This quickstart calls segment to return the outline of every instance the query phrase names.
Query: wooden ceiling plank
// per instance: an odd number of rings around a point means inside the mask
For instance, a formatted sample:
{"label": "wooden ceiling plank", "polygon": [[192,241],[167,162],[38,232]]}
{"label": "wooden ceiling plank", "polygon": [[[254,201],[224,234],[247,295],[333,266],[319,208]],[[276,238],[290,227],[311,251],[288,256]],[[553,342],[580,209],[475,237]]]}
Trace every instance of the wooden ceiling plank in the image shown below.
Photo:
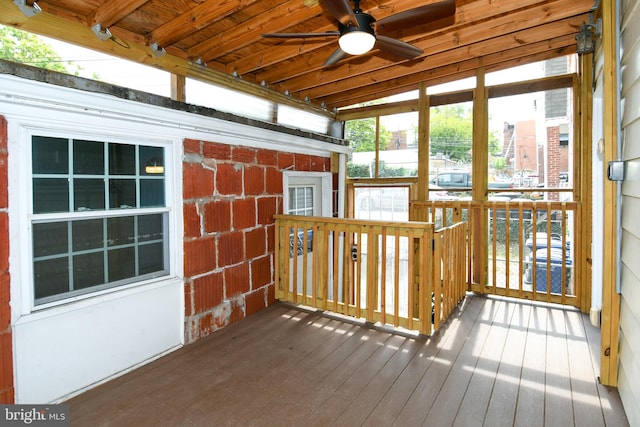
{"label": "wooden ceiling plank", "polygon": [[[455,28],[467,26],[475,22],[489,19],[493,16],[507,13],[527,7],[546,4],[550,0],[524,0],[517,2],[496,2],[492,0],[476,0],[457,6]],[[258,70],[260,68],[267,67],[287,59],[294,58],[317,48],[317,46],[307,47],[303,43],[297,44],[291,43],[291,46],[278,45],[266,52],[261,52],[248,56],[230,64],[229,68],[235,70],[241,75]],[[370,11],[377,19],[393,14],[395,10],[404,10],[416,6],[415,0],[399,2],[394,6],[392,2],[378,6]],[[427,34],[442,32],[441,29],[422,34],[404,37],[403,40],[410,42]],[[323,57],[328,57],[330,53],[319,53]],[[335,49],[335,44],[333,44],[331,50]],[[275,79],[270,82],[276,83]]]}
{"label": "wooden ceiling plank", "polygon": [[[459,8],[460,17],[455,25],[446,30],[431,34],[426,34],[403,38],[426,51],[424,56],[464,44],[473,42],[480,38],[487,38],[506,30],[510,32],[544,22],[552,20],[554,14],[563,17],[582,12],[589,9],[589,0],[578,0],[568,5],[566,0],[555,0],[540,2],[529,1],[533,4],[526,8],[521,7],[519,2],[506,2],[512,4],[512,13],[501,14],[491,20],[494,12],[492,2],[481,0]],[[359,64],[355,67],[349,66],[350,62],[361,60],[355,58],[331,68],[323,67],[324,58],[329,55],[332,48],[328,47],[325,51],[318,50],[311,54],[301,55],[295,52],[295,58],[288,62],[286,67],[276,67],[260,70],[256,73],[257,79],[266,81],[270,84],[282,83],[286,79],[312,72],[317,73],[307,80],[311,82],[319,82],[334,74],[341,79],[340,68],[346,73],[351,74],[355,71],[395,64],[379,56],[368,59],[366,65]],[[270,50],[263,54],[261,59],[262,63],[269,63]],[[303,88],[293,84],[292,90],[299,90]]]}
{"label": "wooden ceiling plank", "polygon": [[60,40],[90,49],[98,50],[111,55],[161,69],[179,75],[192,78],[249,94],[331,118],[334,116],[331,112],[312,103],[279,93],[262,86],[250,83],[216,71],[208,67],[198,65],[183,59],[168,54],[160,56],[154,55],[147,46],[132,42],[125,45],[117,43],[112,40],[100,41],[84,23],[74,23],[66,19],[46,13],[41,13],[29,18],[25,17],[11,2],[0,2],[0,24],[9,25],[26,31]]}
{"label": "wooden ceiling plank", "polygon": [[547,59],[568,54],[575,53],[575,39],[570,35],[561,37],[535,43],[531,45],[517,47],[506,51],[492,53],[482,56],[476,57],[457,63],[432,68],[421,72],[390,80],[368,85],[354,86],[356,89],[339,92],[323,97],[319,97],[329,108],[339,108],[359,103],[363,99],[374,99],[387,96],[392,92],[398,93],[397,87],[409,91],[415,89],[420,82],[429,82],[429,86],[436,84],[445,83],[474,75],[476,69],[482,66],[488,71],[494,71],[530,62],[524,62],[520,58],[540,58]]}
{"label": "wooden ceiling plank", "polygon": [[[547,51],[534,55],[519,58],[492,65],[488,71],[492,72],[523,65],[555,58],[561,54],[568,54],[575,53],[575,47],[567,47],[558,51]],[[332,108],[338,108],[345,107],[369,101],[373,99],[381,99],[399,93],[393,86],[387,89],[379,92],[375,92],[375,97],[370,93],[363,92],[357,93],[353,92],[349,94],[344,98],[333,102],[329,99],[326,100],[328,106]],[[424,81],[429,86],[433,86],[446,83],[450,83],[453,81],[470,77],[474,75],[472,71],[462,72],[462,73],[436,77]],[[402,89],[406,91],[416,90],[419,84],[413,84]]]}
{"label": "wooden ceiling plank", "polygon": [[375,96],[381,93],[388,93],[392,91],[399,93],[412,90],[421,82],[434,82],[445,83],[473,76],[475,71],[478,67],[486,66],[488,70],[502,69],[500,64],[512,63],[522,57],[529,57],[542,54],[554,57],[575,53],[575,42],[565,37],[564,39],[540,42],[533,46],[516,48],[505,52],[505,54],[500,53],[490,54],[483,57],[472,58],[462,62],[429,69],[422,72],[368,85],[356,86],[352,89],[334,93],[320,99],[332,108],[352,105],[354,97],[358,98]]}
{"label": "wooden ceiling plank", "polygon": [[[574,35],[564,35],[553,29],[565,24],[565,20],[559,23],[547,24],[545,33],[549,35],[549,39],[541,41],[533,40],[526,44],[521,44],[521,40],[528,40],[539,31],[535,28],[522,31],[514,35],[508,35],[483,41],[472,45],[446,51],[432,56],[430,60],[418,67],[419,71],[406,69],[388,69],[355,76],[349,80],[349,86],[345,85],[344,81],[338,81],[325,85],[299,92],[298,96],[307,96],[312,99],[319,98],[325,98],[329,95],[336,93],[344,93],[352,87],[361,88],[373,84],[379,84],[385,81],[392,81],[397,84],[399,79],[423,74],[430,69],[439,68],[449,65],[459,66],[469,61],[458,62],[459,58],[490,58],[494,55],[520,55],[528,49],[543,50],[553,50],[560,44],[575,43]],[[570,23],[582,22],[580,17],[567,18]]]}
{"label": "wooden ceiling plank", "polygon": [[[539,34],[534,34],[527,36],[542,39],[546,38],[543,28],[549,20],[561,20],[572,17],[584,10],[574,6],[569,8],[563,0],[558,0],[541,8],[537,7],[531,10],[520,11],[511,15],[506,15],[493,20],[485,26],[472,26],[446,33],[414,44],[426,52],[421,58],[428,58],[434,54],[485,40],[494,38],[495,34],[503,34],[507,31],[514,34],[527,28],[540,28]],[[298,92],[319,85],[341,80],[347,77],[351,77],[356,73],[367,73],[373,70],[391,66],[390,60],[380,57],[372,57],[365,63],[354,67],[348,62],[331,68],[313,67],[320,61],[302,57],[287,66],[289,75],[295,75],[298,70],[307,72],[283,81],[279,70],[270,70],[264,73],[258,73],[257,78],[272,84],[277,81],[292,92]],[[577,33],[577,27],[568,27],[565,31]],[[520,36],[514,35],[515,40]],[[518,42],[524,43],[525,39]]]}
{"label": "wooden ceiling plank", "polygon": [[[261,34],[268,33],[280,32],[292,26],[319,16],[324,12],[318,4],[308,8],[303,2],[287,2],[272,10],[242,23],[191,48],[188,52],[190,56],[202,57],[204,62],[209,62],[227,53],[244,47],[261,39]],[[327,26],[313,32],[321,32],[335,30],[335,27]]]}
{"label": "wooden ceiling plank", "polygon": [[93,12],[89,17],[89,27],[99,23],[103,29],[109,28],[110,27],[149,1],[150,0],[109,0],[93,11]]}
{"label": "wooden ceiling plank", "polygon": [[166,47],[177,42],[206,27],[227,17],[233,13],[256,2],[257,0],[209,0],[202,3],[152,31],[148,36],[149,43],[157,43],[159,46]]}

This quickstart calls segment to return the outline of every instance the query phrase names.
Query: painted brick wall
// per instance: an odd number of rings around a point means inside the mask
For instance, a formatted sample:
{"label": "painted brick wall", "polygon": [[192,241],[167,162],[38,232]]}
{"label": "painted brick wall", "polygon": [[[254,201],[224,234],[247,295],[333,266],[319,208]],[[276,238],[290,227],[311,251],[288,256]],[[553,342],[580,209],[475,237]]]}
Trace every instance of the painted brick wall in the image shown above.
{"label": "painted brick wall", "polygon": [[14,399],[12,351],[12,339],[10,321],[11,317],[10,304],[9,245],[8,212],[8,180],[7,159],[8,155],[7,146],[7,123],[5,118],[0,115],[0,404],[13,403]]}
{"label": "painted brick wall", "polygon": [[329,158],[222,144],[188,139],[184,141],[183,185],[185,305],[185,342],[190,343],[266,307],[275,301],[274,274],[274,214],[282,213],[283,201],[282,172],[288,170],[324,172],[331,170]]}

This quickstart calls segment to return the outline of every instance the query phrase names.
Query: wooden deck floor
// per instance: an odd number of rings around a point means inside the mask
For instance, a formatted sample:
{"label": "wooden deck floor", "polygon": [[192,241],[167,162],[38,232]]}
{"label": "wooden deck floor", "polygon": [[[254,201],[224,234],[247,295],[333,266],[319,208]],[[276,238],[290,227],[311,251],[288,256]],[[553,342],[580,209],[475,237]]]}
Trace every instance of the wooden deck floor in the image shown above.
{"label": "wooden deck floor", "polygon": [[385,331],[335,317],[278,304],[180,350],[70,400],[72,426],[391,426],[628,426],[617,391],[597,384],[599,332],[589,324],[587,317],[574,310],[497,298],[469,296],[438,333],[431,337],[417,337]]}

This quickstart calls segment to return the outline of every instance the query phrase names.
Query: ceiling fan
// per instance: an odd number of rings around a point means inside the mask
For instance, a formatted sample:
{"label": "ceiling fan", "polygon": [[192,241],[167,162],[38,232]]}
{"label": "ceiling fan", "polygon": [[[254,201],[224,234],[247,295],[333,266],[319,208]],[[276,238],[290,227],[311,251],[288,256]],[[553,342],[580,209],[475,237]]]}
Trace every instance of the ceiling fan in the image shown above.
{"label": "ceiling fan", "polygon": [[360,0],[352,0],[355,6],[352,10],[348,0],[319,0],[324,6],[338,21],[338,31],[330,31],[322,33],[276,33],[262,34],[262,37],[271,38],[304,38],[339,37],[339,48],[330,55],[323,65],[326,66],[333,65],[348,55],[358,55],[366,53],[375,47],[385,52],[392,54],[401,59],[413,59],[422,54],[423,50],[409,43],[384,35],[384,33],[390,33],[454,16],[456,8],[455,0],[446,0],[411,9],[377,20],[372,16],[363,12],[360,6]]}

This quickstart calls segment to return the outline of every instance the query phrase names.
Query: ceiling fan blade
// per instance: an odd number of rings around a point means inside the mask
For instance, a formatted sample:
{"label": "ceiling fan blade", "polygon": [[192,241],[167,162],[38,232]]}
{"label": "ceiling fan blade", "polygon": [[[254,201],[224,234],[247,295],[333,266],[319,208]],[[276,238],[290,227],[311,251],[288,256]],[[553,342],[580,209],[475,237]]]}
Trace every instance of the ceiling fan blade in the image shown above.
{"label": "ceiling fan blade", "polygon": [[456,5],[454,0],[446,0],[404,11],[378,20],[374,24],[377,32],[389,32],[411,28],[411,27],[453,16],[456,10]]}
{"label": "ceiling fan blade", "polygon": [[404,59],[414,59],[425,52],[413,45],[400,40],[385,36],[377,35],[375,47],[376,47],[385,52],[387,52]]}
{"label": "ceiling fan blade", "polygon": [[333,52],[327,59],[323,64],[323,66],[330,66],[335,64],[344,58],[348,56],[348,54],[343,51],[343,50],[339,48]]}
{"label": "ceiling fan blade", "polygon": [[349,2],[349,0],[322,0],[320,1],[329,12],[340,22],[344,25],[347,25],[350,21],[354,26],[358,26],[358,22]]}
{"label": "ceiling fan blade", "polygon": [[261,34],[262,37],[267,38],[310,38],[327,37],[331,37],[340,36],[340,31],[329,31],[331,32],[319,33],[273,33]]}

